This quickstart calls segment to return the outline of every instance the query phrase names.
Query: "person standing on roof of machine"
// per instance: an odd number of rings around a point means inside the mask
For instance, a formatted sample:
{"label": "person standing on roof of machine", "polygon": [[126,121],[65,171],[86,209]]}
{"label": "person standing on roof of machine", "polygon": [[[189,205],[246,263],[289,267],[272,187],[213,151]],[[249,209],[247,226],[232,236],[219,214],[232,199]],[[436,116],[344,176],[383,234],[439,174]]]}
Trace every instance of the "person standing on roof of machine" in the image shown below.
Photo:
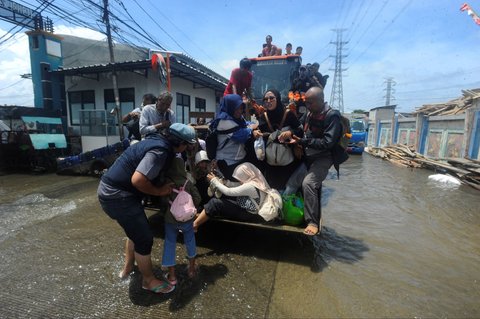
{"label": "person standing on roof of machine", "polygon": [[224,92],[224,96],[231,94],[236,94],[242,96],[245,92],[247,97],[249,97],[251,93],[251,87],[253,76],[252,72],[250,70],[252,63],[248,58],[243,58],[239,64],[240,68],[235,68],[231,73],[230,79]]}
{"label": "person standing on roof of machine", "polygon": [[295,56],[296,55],[297,55],[301,56],[303,51],[303,47],[299,46],[296,48]]}
{"label": "person standing on roof of machine", "polygon": [[271,35],[267,35],[266,38],[266,46],[264,46],[262,52],[262,56],[272,56],[276,55],[277,51],[277,46],[273,45],[272,42],[272,37]]}
{"label": "person standing on roof of machine", "polygon": [[285,49],[285,55],[290,55],[294,54],[292,52],[292,45],[291,43],[287,43]]}

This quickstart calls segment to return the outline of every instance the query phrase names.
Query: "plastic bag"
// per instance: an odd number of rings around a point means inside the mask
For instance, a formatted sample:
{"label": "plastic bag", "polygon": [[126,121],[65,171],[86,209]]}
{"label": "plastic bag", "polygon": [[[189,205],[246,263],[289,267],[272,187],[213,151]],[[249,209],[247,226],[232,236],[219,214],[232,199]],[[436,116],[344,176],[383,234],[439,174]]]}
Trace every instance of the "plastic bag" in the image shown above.
{"label": "plastic bag", "polygon": [[274,189],[269,189],[262,204],[259,208],[258,214],[266,221],[270,221],[278,217],[283,205],[282,197],[278,191]]}
{"label": "plastic bag", "polygon": [[254,148],[256,156],[258,160],[263,161],[265,158],[265,144],[263,138],[264,137],[258,137],[254,142]]}
{"label": "plastic bag", "polygon": [[300,195],[293,194],[289,195],[282,195],[283,205],[282,214],[282,218],[285,223],[289,225],[296,226],[301,225],[304,221],[304,203],[303,199]]}

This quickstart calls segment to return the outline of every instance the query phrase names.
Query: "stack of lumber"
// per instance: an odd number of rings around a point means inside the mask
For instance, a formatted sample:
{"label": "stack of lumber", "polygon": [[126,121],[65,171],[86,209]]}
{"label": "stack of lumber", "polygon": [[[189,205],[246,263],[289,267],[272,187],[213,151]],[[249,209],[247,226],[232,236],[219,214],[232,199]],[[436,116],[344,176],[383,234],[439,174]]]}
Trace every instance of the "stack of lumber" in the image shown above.
{"label": "stack of lumber", "polygon": [[397,144],[397,145],[382,147],[369,147],[366,151],[370,154],[382,158],[400,166],[418,168],[426,168],[451,175],[459,179],[462,183],[470,186],[480,191],[480,161],[478,161],[467,159],[454,159],[440,160],[428,158],[423,155],[418,153],[411,147]]}
{"label": "stack of lumber", "polygon": [[412,114],[422,114],[428,116],[438,116],[453,115],[465,113],[466,109],[471,108],[473,100],[480,97],[480,89],[476,89],[472,90],[462,90],[463,96],[461,97],[447,102],[432,104],[426,104],[421,107],[416,109]]}

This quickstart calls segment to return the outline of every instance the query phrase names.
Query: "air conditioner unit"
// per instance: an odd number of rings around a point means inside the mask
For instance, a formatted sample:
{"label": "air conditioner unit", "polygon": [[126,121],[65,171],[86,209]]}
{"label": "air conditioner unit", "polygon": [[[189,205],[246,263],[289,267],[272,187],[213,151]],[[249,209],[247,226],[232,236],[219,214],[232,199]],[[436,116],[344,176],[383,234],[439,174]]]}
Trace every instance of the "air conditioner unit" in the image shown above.
{"label": "air conditioner unit", "polygon": [[27,122],[25,123],[27,130],[37,130],[37,123],[33,121],[29,122]]}

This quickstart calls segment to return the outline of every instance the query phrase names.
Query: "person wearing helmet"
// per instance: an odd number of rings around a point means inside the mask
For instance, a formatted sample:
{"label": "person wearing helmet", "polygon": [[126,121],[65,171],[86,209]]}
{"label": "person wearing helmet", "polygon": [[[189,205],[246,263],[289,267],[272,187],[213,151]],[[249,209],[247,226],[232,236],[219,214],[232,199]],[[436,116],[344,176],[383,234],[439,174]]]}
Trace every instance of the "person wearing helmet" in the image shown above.
{"label": "person wearing helmet", "polygon": [[173,184],[156,185],[155,181],[169,166],[175,154],[185,151],[187,145],[196,143],[196,136],[195,131],[192,127],[179,123],[174,123],[163,133],[141,141],[127,148],[102,177],[97,190],[99,201],[105,213],[111,218],[117,221],[124,230],[127,237],[125,248],[125,259],[123,268],[119,275],[122,279],[126,277],[134,270],[134,262],[136,261],[142,277],[142,288],[155,293],[170,293],[175,287],[169,283],[156,278],[153,273],[151,254],[153,243],[153,234],[149,226],[142,202],[144,195],[163,196],[171,195]]}

